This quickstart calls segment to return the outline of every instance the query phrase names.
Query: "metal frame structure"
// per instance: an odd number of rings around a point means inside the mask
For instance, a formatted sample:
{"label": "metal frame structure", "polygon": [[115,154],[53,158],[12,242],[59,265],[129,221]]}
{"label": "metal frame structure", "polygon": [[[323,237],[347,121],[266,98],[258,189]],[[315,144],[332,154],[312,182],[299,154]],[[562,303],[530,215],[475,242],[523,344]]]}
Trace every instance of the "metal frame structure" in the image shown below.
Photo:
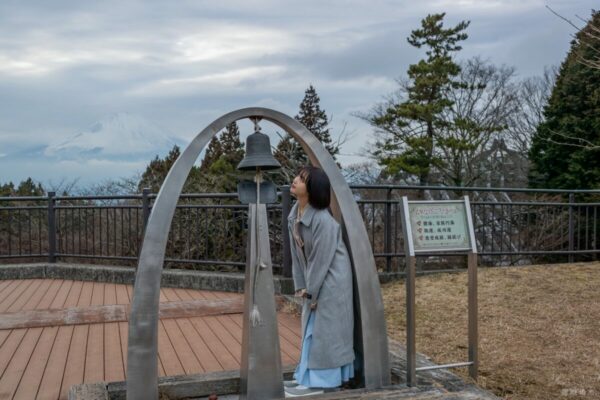
{"label": "metal frame structure", "polygon": [[[477,251],[469,200],[468,195],[463,198],[465,207],[466,219],[470,245],[469,249],[457,249],[456,254],[466,254],[468,265],[468,361],[416,368],[416,334],[415,329],[416,321],[415,310],[416,256],[435,254],[436,250],[419,251],[415,250],[412,233],[409,208],[409,199],[404,195],[401,204],[402,223],[405,241],[406,267],[405,277],[406,281],[406,364],[408,386],[416,386],[416,371],[451,368],[468,366],[470,376],[476,381],[478,373],[478,320],[477,287]],[[418,201],[414,203],[462,203],[462,201],[451,200],[449,201]],[[438,252],[447,252],[447,250],[441,250]]]}
{"label": "metal frame structure", "polygon": [[229,124],[241,119],[254,117],[269,121],[279,126],[300,142],[313,165],[321,167],[330,179],[333,192],[331,210],[342,227],[353,267],[355,287],[356,315],[355,322],[355,345],[362,368],[359,372],[367,389],[389,385],[391,377],[383,302],[373,253],[361,215],[352,193],[334,160],[314,135],[298,121],[282,113],[267,108],[246,108],[228,113],[217,119],[198,134],[178,158],[169,172],[158,194],[148,220],[138,264],[129,325],[127,380],[127,398],[131,400],[143,400],[158,399],[158,310],[160,285],[169,229],[179,197],[188,174],[202,150],[214,136]]}

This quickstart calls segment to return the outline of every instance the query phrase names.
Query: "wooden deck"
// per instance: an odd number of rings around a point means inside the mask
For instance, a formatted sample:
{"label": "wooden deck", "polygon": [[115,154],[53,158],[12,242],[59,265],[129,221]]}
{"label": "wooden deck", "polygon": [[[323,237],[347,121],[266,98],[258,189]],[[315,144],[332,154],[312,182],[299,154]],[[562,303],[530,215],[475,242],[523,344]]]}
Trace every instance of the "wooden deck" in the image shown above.
{"label": "wooden deck", "polygon": [[[75,384],[103,381],[121,381],[125,379],[126,366],[128,325],[122,318],[119,322],[86,323],[86,319],[64,317],[65,310],[76,308],[80,315],[88,315],[104,306],[129,304],[132,294],[132,286],[106,283],[43,279],[0,281],[0,321],[6,329],[0,329],[0,399],[66,399],[69,387]],[[174,318],[162,317],[159,326],[159,375],[176,375],[235,369],[240,367],[242,324],[242,313],[236,313]],[[300,320],[290,314],[281,311],[278,315],[281,352],[283,365],[296,364],[300,354]],[[166,306],[172,302],[197,302],[203,299],[212,301],[206,303],[229,305],[244,295],[221,292],[163,288],[161,292],[161,300]],[[38,315],[32,310],[54,310],[49,314],[61,314],[61,318],[49,318],[47,325],[41,326],[39,322],[28,325],[26,320],[13,325],[16,315]],[[23,328],[10,328],[16,326],[32,326]],[[188,310],[182,315],[190,315]]]}

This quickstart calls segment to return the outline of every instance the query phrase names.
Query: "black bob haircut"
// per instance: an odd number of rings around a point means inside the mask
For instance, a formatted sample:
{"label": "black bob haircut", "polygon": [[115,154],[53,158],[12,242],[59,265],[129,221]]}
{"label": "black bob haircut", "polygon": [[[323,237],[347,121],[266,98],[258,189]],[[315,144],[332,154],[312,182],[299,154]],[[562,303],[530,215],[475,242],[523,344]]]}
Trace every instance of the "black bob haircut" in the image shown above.
{"label": "black bob haircut", "polygon": [[316,209],[325,209],[329,207],[331,198],[331,187],[329,179],[323,170],[319,168],[311,166],[306,166],[301,168],[298,175],[306,185],[309,203]]}

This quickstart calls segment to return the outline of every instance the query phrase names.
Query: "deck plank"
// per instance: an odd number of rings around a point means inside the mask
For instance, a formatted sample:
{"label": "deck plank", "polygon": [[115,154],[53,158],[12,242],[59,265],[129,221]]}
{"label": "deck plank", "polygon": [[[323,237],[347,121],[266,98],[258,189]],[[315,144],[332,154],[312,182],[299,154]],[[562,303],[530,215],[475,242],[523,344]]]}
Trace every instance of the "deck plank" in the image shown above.
{"label": "deck plank", "polygon": [[3,375],[11,360],[14,354],[17,350],[20,345],[23,338],[27,332],[27,329],[14,329],[16,330],[11,330],[9,335],[5,341],[0,349],[0,375]]}
{"label": "deck plank", "polygon": [[163,320],[165,331],[168,336],[171,343],[186,374],[189,374],[202,372],[203,369],[184,335],[175,319],[170,319],[168,320]]}
{"label": "deck plank", "polygon": [[48,306],[48,308],[53,309],[58,309],[63,307],[68,296],[74,286],[78,283],[77,287],[79,287],[78,291],[80,291],[83,282],[67,281],[63,281],[63,283],[58,291],[57,295],[55,297],[52,301]]}
{"label": "deck plank", "polygon": [[160,300],[166,302],[180,301],[181,299],[177,294],[174,288],[162,288],[161,291],[164,297],[164,300]]}
{"label": "deck plank", "polygon": [[105,283],[104,286],[104,300],[103,304],[106,305],[113,305],[117,304],[116,291],[116,284],[112,283]]}
{"label": "deck plank", "polygon": [[1,348],[5,341],[7,339],[11,332],[11,330],[0,330],[0,348]]}
{"label": "deck plank", "polygon": [[202,368],[201,372],[214,371],[220,370],[220,365],[202,338],[199,334],[189,318],[182,318],[176,320],[182,332],[199,362]]}
{"label": "deck plank", "polygon": [[[126,378],[127,358],[128,322],[121,320],[111,320],[107,317],[103,323],[87,323],[83,320],[56,321],[45,324],[40,323],[23,329],[7,324],[0,331],[0,398],[65,400],[70,387],[75,384],[103,381],[120,381]],[[243,314],[239,304],[244,294],[176,288],[161,288],[161,302],[168,302],[159,322],[159,347],[158,368],[159,376],[189,374],[240,368]],[[0,280],[0,313],[12,311],[26,315],[33,320],[40,311],[55,314],[74,307],[83,310],[95,305],[105,308],[129,305],[133,290],[132,285],[52,279]],[[296,363],[300,354],[300,323],[298,317],[279,311],[278,318],[282,364],[287,365]]]}
{"label": "deck plank", "polygon": [[42,280],[42,282],[18,311],[31,310],[35,310],[42,299],[50,288],[52,283],[52,280]]}
{"label": "deck plank", "polygon": [[44,328],[26,369],[24,372],[14,397],[15,400],[30,400],[36,398],[41,381],[59,328],[57,327],[49,327]]}
{"label": "deck plank", "polygon": [[[73,385],[83,383],[85,380],[85,376],[90,368],[87,364],[87,358],[88,360],[86,349],[88,342],[89,327],[86,325],[71,326],[71,339],[68,346],[68,355],[61,386],[60,395],[61,399],[66,398],[69,388]],[[87,381],[92,383],[92,380]]]}
{"label": "deck plank", "polygon": [[241,347],[238,342],[232,334],[222,325],[217,316],[212,316],[204,318],[211,330],[213,331],[236,360],[239,363],[241,359]]}
{"label": "deck plank", "polygon": [[239,368],[239,363],[209,327],[206,322],[206,318],[196,317],[194,318],[190,318],[190,320],[203,340],[211,350],[218,362],[221,370],[229,370]]}
{"label": "deck plank", "polygon": [[74,326],[63,326],[58,329],[48,361],[42,377],[37,396],[37,400],[56,400],[59,398],[68,354],[69,346],[73,331]]}
{"label": "deck plank", "polygon": [[[220,321],[234,336],[240,344],[240,348],[241,350],[243,319],[243,314],[234,314],[232,315],[221,316],[217,317]],[[294,355],[298,350],[281,335],[281,326],[278,326],[280,349],[282,361],[282,365],[290,365],[295,363],[298,358]]]}
{"label": "deck plank", "polygon": [[19,296],[15,300],[6,310],[6,312],[13,312],[22,310],[24,306],[28,303],[31,298],[38,290],[45,280],[40,279],[35,279],[32,283],[26,290],[22,292],[20,296]]}
{"label": "deck plank", "polygon": [[30,361],[33,352],[41,335],[43,328],[31,328],[33,329],[28,329],[26,333],[15,352],[9,364],[5,370],[0,381],[0,398],[5,399],[12,399],[17,389],[26,368]]}
{"label": "deck plank", "polygon": [[7,297],[17,289],[20,285],[27,284],[27,282],[23,280],[24,281],[14,280],[10,280],[7,285],[4,285],[4,286],[0,292],[0,305],[2,304]]}
{"label": "deck plank", "polygon": [[0,312],[6,312],[11,306],[34,282],[33,280],[24,280],[18,283],[13,289],[0,303]]}
{"label": "deck plank", "polygon": [[163,321],[159,321],[158,330],[159,353],[164,369],[165,374],[169,376],[174,375],[179,375],[184,374],[184,369],[170,340],[166,333]]}
{"label": "deck plank", "polygon": [[129,297],[127,293],[127,289],[125,285],[118,284],[120,285],[116,285],[116,304],[129,304]]}
{"label": "deck plank", "polygon": [[61,280],[55,280],[53,279],[50,287],[46,293],[41,299],[35,309],[40,310],[48,309],[54,300],[57,296],[63,285],[69,281]]}
{"label": "deck plank", "polygon": [[[64,370],[60,392],[60,398],[63,399],[67,398],[69,388],[73,385],[83,383],[86,370],[86,361],[89,325],[78,325],[71,328],[71,339],[68,346],[68,356]],[[76,282],[81,284],[71,291],[65,304],[65,307],[78,306],[89,306],[91,302],[93,287],[93,282]]]}
{"label": "deck plank", "polygon": [[[42,377],[37,396],[37,400],[55,400],[59,398],[66,368],[70,345],[74,328],[73,326],[61,326],[58,329],[48,361]],[[60,308],[66,306],[78,305],[83,286],[83,282],[70,281],[66,281],[61,286],[55,298],[49,308]]]}
{"label": "deck plank", "polygon": [[104,359],[104,380],[110,382],[124,380],[125,375],[122,357],[122,353],[121,342],[118,323],[108,323],[104,324],[104,336],[105,340]]}
{"label": "deck plank", "polygon": [[119,329],[120,339],[122,358],[123,369],[124,373],[124,377],[126,378],[127,366],[127,354],[128,332],[128,324],[125,322],[118,322]]}
{"label": "deck plank", "polygon": [[[91,383],[104,380],[104,333],[103,324],[89,324],[86,352],[85,361],[85,366],[84,383]],[[91,300],[91,305],[104,305],[104,284],[101,282],[94,282]]]}
{"label": "deck plank", "polygon": [[104,380],[104,324],[94,324],[89,326],[88,333],[88,342],[85,360],[85,375],[83,379],[86,383],[98,382]]}
{"label": "deck plank", "polygon": [[184,301],[188,300],[192,300],[193,298],[185,289],[177,288],[178,289],[174,289],[175,294],[177,295],[180,300]]}
{"label": "deck plank", "polygon": [[4,281],[0,281],[0,293],[2,293],[6,287],[10,286],[13,282],[13,280],[2,280]]}

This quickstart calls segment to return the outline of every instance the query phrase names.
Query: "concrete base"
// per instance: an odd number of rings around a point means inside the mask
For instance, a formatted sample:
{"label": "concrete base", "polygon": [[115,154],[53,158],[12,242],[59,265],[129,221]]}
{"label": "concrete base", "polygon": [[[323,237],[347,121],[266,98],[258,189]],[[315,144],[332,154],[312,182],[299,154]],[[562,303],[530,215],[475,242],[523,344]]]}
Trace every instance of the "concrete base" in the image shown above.
{"label": "concrete base", "polygon": [[[374,390],[357,389],[340,391],[309,397],[313,399],[326,400],[343,399],[372,400],[385,398],[391,400],[395,399],[446,400],[499,400],[499,398],[472,383],[466,382],[456,375],[447,370],[434,370],[419,372],[417,376],[417,387],[406,387],[405,348],[399,343],[390,339],[390,353],[392,381],[394,385]],[[162,400],[190,399],[205,400],[212,394],[217,394],[220,400],[236,399],[240,388],[239,370],[222,372],[159,378],[159,391]],[[69,400],[125,400],[125,388],[126,382],[116,382],[112,383],[98,382],[100,383],[76,385],[70,388]],[[435,365],[428,359],[418,353],[417,362],[418,367]],[[291,379],[294,368],[288,367],[284,369],[284,379]]]}
{"label": "concrete base", "polygon": [[[240,375],[238,370],[229,371],[201,374],[185,375],[159,378],[159,387],[160,399],[199,399],[204,398],[213,394],[218,394],[221,399],[223,395],[233,395],[239,393],[240,387]],[[92,384],[84,384],[72,386],[69,392],[69,400],[126,400],[126,381],[121,382],[100,382]],[[289,367],[283,369],[283,376],[285,380],[292,379],[294,368]]]}
{"label": "concrete base", "polygon": [[[19,279],[40,279],[40,278],[103,282],[125,284],[134,284],[136,268],[129,267],[60,263],[36,263],[34,264],[8,264],[0,265],[0,280]],[[164,269],[162,275],[161,287],[166,287],[221,291],[242,293],[244,289],[244,273],[227,273],[185,270],[176,270]],[[275,294],[293,294],[293,282],[291,278],[273,277]]]}

